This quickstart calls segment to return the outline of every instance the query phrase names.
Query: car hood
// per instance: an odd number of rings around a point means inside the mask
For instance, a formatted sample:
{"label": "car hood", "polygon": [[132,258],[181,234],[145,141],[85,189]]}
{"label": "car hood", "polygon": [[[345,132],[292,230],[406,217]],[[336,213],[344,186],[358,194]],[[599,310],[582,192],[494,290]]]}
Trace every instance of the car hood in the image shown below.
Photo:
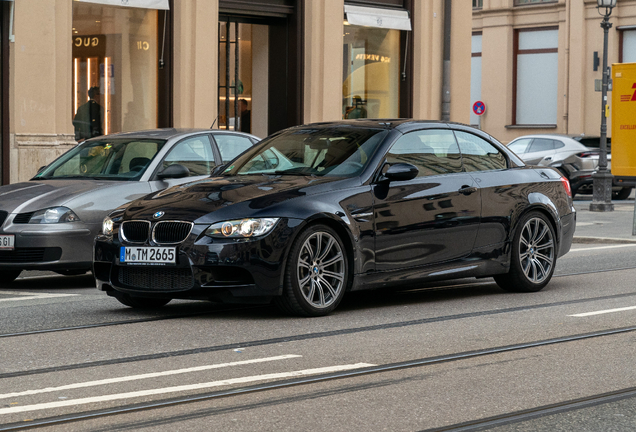
{"label": "car hood", "polygon": [[12,213],[20,213],[31,212],[57,206],[65,206],[70,208],[79,215],[81,220],[87,221],[87,217],[81,217],[86,213],[96,211],[101,214],[97,218],[103,218],[102,210],[108,211],[126,202],[147,194],[150,190],[147,184],[142,185],[138,182],[130,182],[74,179],[67,180],[36,180],[13,184],[0,187],[0,209]]}
{"label": "car hood", "polygon": [[215,177],[170,188],[147,196],[132,202],[126,209],[125,218],[151,220],[156,212],[163,212],[160,220],[183,220],[204,223],[237,218],[261,216],[277,216],[277,214],[268,214],[280,204],[296,198],[345,187],[353,182],[359,184],[358,179],[347,179],[323,177],[250,175],[250,176]]}

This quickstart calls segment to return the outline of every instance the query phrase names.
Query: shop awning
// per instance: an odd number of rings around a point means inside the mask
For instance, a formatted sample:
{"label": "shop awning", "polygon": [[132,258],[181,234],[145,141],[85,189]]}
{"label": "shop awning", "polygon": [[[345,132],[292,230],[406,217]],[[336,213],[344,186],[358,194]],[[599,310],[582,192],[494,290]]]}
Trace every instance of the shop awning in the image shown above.
{"label": "shop awning", "polygon": [[345,4],[344,9],[348,24],[372,27],[402,30],[412,30],[410,18],[408,12],[403,10],[396,10],[346,5]]}
{"label": "shop awning", "polygon": [[169,10],[169,0],[74,0],[76,1],[106,5],[113,6],[132,7],[137,8],[158,9]]}

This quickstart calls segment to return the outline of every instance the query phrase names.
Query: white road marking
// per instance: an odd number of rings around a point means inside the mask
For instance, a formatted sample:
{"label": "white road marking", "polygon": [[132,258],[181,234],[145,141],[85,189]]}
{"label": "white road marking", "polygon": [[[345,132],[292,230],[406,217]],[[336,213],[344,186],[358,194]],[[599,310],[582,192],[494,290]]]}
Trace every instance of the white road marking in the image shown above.
{"label": "white road marking", "polygon": [[630,307],[626,307],[597,311],[578,314],[569,315],[567,316],[576,317],[584,317],[597,315],[611,313],[625,311],[632,310],[636,309],[636,306],[632,306]]}
{"label": "white road marking", "polygon": [[267,362],[302,357],[301,355],[282,355],[273,357],[254,359],[225,363],[209,365],[159,372],[128,376],[77,383],[54,387],[3,394],[0,394],[0,399],[34,395],[44,393],[82,388],[118,383],[160,377],[202,371],[227,367]]}
{"label": "white road marking", "polygon": [[569,253],[570,252],[575,252],[586,251],[597,250],[608,249],[619,248],[632,247],[636,247],[636,243],[634,244],[623,244],[607,246],[592,247],[576,249],[570,249]]}
{"label": "white road marking", "polygon": [[124,393],[105,395],[72,400],[67,400],[23,406],[17,406],[6,408],[0,408],[0,415],[9,414],[80,405],[156,395],[205,389],[220,386],[236,384],[243,384],[258,381],[288,378],[294,377],[337,372],[375,366],[376,365],[365,363],[352,364],[310,369],[297,371],[268,374],[244,377],[210,382],[188,385],[177,386]]}
{"label": "white road marking", "polygon": [[4,295],[19,296],[15,297],[0,299],[0,302],[7,301],[18,301],[38,299],[56,298],[61,297],[77,296],[80,294],[63,294],[41,293],[26,292],[10,291],[0,291],[0,295]]}

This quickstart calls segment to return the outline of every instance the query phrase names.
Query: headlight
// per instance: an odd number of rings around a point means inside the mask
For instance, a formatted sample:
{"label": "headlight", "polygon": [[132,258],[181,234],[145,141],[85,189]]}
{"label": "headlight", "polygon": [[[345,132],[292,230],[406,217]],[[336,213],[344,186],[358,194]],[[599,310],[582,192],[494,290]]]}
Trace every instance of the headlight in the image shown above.
{"label": "headlight", "polygon": [[205,235],[216,238],[245,238],[265,235],[271,231],[279,220],[279,218],[249,218],[251,219],[234,220],[216,223],[212,225],[206,230]]}
{"label": "headlight", "polygon": [[29,221],[30,224],[50,224],[57,223],[74,222],[79,221],[79,217],[71,210],[65,207],[55,207],[53,208],[45,209],[34,212]]}
{"label": "headlight", "polygon": [[102,228],[102,233],[105,235],[111,235],[113,231],[114,222],[113,221],[109,216],[106,216],[103,221]]}

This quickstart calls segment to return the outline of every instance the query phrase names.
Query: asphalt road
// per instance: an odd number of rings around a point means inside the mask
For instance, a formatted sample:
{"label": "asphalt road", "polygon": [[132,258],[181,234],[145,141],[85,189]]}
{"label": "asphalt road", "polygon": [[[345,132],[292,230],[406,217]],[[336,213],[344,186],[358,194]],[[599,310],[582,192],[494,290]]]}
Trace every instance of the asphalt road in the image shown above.
{"label": "asphalt road", "polygon": [[491,279],[472,279],[425,285],[417,289],[352,293],[329,317],[310,319],[290,318],[267,306],[233,306],[176,300],[157,312],[135,312],[92,288],[89,276],[61,277],[32,274],[0,289],[0,431],[33,427],[40,422],[49,423],[38,431],[169,431],[250,430],[285,431],[362,430],[631,431],[636,428],[636,371],[633,367],[636,331],[636,244],[578,244],[557,263],[556,277],[540,293],[516,294],[502,292]]}

